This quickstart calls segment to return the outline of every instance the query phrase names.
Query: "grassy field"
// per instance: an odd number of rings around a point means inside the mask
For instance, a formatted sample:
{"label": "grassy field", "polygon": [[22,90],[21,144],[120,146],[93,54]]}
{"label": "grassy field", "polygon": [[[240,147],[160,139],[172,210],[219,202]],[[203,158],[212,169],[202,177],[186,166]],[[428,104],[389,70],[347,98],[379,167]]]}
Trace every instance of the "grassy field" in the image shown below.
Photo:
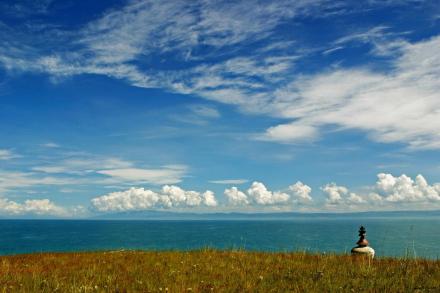
{"label": "grassy field", "polygon": [[188,252],[146,252],[132,251],[73,253],[55,253],[6,256],[0,257],[0,287],[3,292],[440,292],[440,261],[418,260],[407,260],[387,258],[372,260],[366,258],[336,255],[314,255],[302,253],[264,253],[237,251],[200,250]]}

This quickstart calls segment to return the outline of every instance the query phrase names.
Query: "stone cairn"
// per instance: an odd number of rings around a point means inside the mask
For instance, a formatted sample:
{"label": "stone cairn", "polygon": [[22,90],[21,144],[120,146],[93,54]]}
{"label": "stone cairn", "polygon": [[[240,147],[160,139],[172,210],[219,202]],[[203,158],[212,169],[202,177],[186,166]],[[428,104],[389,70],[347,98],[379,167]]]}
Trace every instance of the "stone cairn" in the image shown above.
{"label": "stone cairn", "polygon": [[353,255],[366,255],[372,258],[374,258],[375,253],[374,249],[368,246],[369,244],[368,240],[365,238],[366,234],[366,230],[362,225],[359,230],[359,237],[360,237],[356,244],[358,245],[356,247],[352,248],[351,253]]}

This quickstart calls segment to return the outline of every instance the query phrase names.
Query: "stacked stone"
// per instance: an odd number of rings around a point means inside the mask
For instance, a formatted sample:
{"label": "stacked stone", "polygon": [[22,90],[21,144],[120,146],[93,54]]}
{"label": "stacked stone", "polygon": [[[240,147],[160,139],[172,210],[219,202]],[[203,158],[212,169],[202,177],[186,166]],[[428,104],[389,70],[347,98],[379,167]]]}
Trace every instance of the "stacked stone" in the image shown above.
{"label": "stacked stone", "polygon": [[361,225],[359,232],[359,239],[356,247],[352,248],[351,253],[354,255],[366,255],[372,258],[374,258],[375,252],[373,248],[369,247],[369,243],[367,239],[365,238],[366,234],[366,229],[362,226]]}

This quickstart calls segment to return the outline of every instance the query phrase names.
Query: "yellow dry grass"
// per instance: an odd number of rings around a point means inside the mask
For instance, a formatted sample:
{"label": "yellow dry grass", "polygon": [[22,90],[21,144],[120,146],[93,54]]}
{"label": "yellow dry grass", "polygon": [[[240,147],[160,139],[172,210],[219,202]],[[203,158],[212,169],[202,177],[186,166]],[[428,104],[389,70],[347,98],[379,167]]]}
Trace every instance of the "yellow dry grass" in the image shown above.
{"label": "yellow dry grass", "polygon": [[4,292],[440,292],[440,261],[424,260],[411,260],[384,258],[371,261],[367,258],[338,255],[316,255],[304,253],[271,253],[240,251],[220,251],[208,249],[188,252],[176,251],[129,251],[74,253],[54,253],[7,256],[0,257],[0,289]]}

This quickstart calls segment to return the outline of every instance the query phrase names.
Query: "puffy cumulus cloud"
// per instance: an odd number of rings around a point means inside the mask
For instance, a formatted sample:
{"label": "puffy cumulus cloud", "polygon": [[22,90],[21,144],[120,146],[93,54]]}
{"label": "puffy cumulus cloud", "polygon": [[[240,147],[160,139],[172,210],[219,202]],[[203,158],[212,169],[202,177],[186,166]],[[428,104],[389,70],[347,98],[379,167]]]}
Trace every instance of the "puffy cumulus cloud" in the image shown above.
{"label": "puffy cumulus cloud", "polygon": [[359,204],[366,203],[366,200],[361,196],[355,193],[353,193],[351,192],[346,200],[349,204]]}
{"label": "puffy cumulus cloud", "polygon": [[321,188],[324,193],[325,193],[327,197],[326,202],[329,205],[352,205],[361,204],[366,202],[361,196],[349,191],[345,186],[339,186],[334,183],[330,183]]}
{"label": "puffy cumulus cloud", "polygon": [[99,211],[120,211],[135,210],[148,209],[153,207],[160,199],[158,194],[152,191],[141,188],[131,188],[125,191],[119,192],[114,192],[95,198],[91,200],[93,206]]}
{"label": "puffy cumulus cloud", "polygon": [[25,200],[24,203],[18,203],[5,198],[0,198],[0,213],[8,215],[22,215],[26,214],[41,215],[64,216],[68,216],[68,212],[63,208],[58,206],[49,200],[47,199],[39,199]]}
{"label": "puffy cumulus cloud", "polygon": [[241,191],[236,187],[232,187],[229,189],[225,189],[224,194],[228,200],[229,204],[234,205],[245,205],[249,204],[249,201],[247,195]]}
{"label": "puffy cumulus cloud", "polygon": [[349,189],[343,186],[339,186],[334,183],[328,184],[321,188],[327,197],[326,201],[327,207],[335,208],[339,207],[344,208],[344,207],[361,208],[365,210],[377,209],[378,208],[386,209],[405,208],[403,209],[435,208],[435,204],[440,204],[440,182],[430,185],[422,175],[417,175],[414,180],[410,177],[404,174],[396,177],[391,174],[379,173],[377,176],[378,179],[375,185],[367,187],[368,192],[360,193],[349,192]]}
{"label": "puffy cumulus cloud", "polygon": [[263,206],[274,205],[283,205],[297,203],[307,203],[312,201],[311,192],[311,188],[299,181],[289,187],[287,191],[270,191],[263,183],[255,181],[245,193],[241,191],[236,187],[226,189],[224,193],[228,200],[229,204],[236,206],[243,205],[259,205]]}
{"label": "puffy cumulus cloud", "polygon": [[213,192],[207,190],[205,193],[201,194],[195,191],[186,191],[177,186],[172,186],[166,185],[162,187],[161,195],[162,194],[162,199],[166,199],[166,207],[177,207],[182,206],[191,207],[200,206],[202,203],[206,205],[206,201],[213,205],[213,199],[215,202],[215,198]]}
{"label": "puffy cumulus cloud", "polygon": [[217,201],[213,192],[209,190],[203,193],[192,191],[187,191],[177,186],[164,185],[159,193],[154,191],[142,188],[135,188],[133,187],[124,191],[114,192],[95,198],[91,200],[92,206],[97,210],[102,212],[117,211],[129,211],[155,209],[183,208],[204,206],[211,207],[217,206]]}
{"label": "puffy cumulus cloud", "polygon": [[420,174],[416,176],[415,180],[404,174],[398,177],[395,177],[390,174],[381,173],[377,175],[378,179],[376,186],[376,191],[375,195],[379,195],[381,197],[376,197],[377,199],[381,198],[386,201],[391,202],[422,202],[426,201],[431,202],[440,202],[440,183],[436,183],[432,185],[429,185],[425,178]]}
{"label": "puffy cumulus cloud", "polygon": [[311,187],[305,184],[300,181],[299,181],[294,184],[290,185],[288,189],[293,198],[298,200],[298,202],[303,203],[311,202],[313,200],[311,195],[311,191],[312,191]]}
{"label": "puffy cumulus cloud", "polygon": [[349,190],[345,187],[336,185],[335,183],[331,183],[322,187],[323,192],[327,195],[327,202],[331,204],[335,204],[340,203],[343,201],[343,196],[347,194]]}
{"label": "puffy cumulus cloud", "polygon": [[279,192],[280,191],[275,192],[269,191],[263,183],[259,182],[253,182],[251,186],[247,191],[248,194],[251,199],[256,203],[262,205],[266,205],[279,204],[286,203],[290,198],[290,197],[287,193]]}
{"label": "puffy cumulus cloud", "polygon": [[211,207],[214,207],[218,205],[218,203],[215,197],[215,196],[214,192],[208,190],[202,194],[202,197],[204,205]]}

